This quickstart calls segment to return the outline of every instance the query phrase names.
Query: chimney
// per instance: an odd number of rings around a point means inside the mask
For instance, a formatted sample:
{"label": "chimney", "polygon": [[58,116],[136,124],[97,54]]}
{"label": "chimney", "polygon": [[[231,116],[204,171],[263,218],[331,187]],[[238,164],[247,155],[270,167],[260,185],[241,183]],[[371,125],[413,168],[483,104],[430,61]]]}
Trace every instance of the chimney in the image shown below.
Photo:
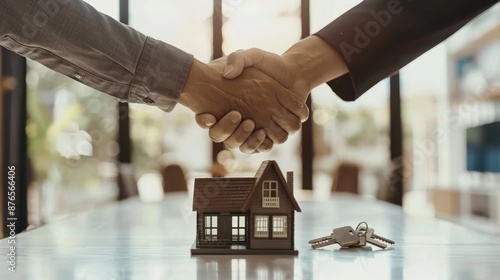
{"label": "chimney", "polygon": [[290,188],[293,194],[294,187],[293,171],[292,173],[292,171],[288,171],[287,174],[287,183]]}

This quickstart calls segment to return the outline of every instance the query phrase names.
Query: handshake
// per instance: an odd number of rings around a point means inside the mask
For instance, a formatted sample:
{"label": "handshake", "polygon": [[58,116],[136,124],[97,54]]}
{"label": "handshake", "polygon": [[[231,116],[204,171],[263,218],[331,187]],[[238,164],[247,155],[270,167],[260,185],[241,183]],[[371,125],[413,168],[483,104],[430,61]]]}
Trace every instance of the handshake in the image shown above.
{"label": "handshake", "polygon": [[245,153],[252,153],[268,151],[276,144],[284,143],[290,135],[300,130],[302,122],[308,120],[309,110],[305,104],[311,90],[320,84],[346,73],[347,69],[342,59],[328,44],[318,37],[311,36],[295,44],[281,56],[258,49],[243,50],[235,52],[226,57],[215,60],[207,64],[194,60],[188,78],[180,96],[178,102],[195,112],[198,125],[203,128],[209,128],[210,138],[216,142],[224,142],[230,149],[238,148]]}

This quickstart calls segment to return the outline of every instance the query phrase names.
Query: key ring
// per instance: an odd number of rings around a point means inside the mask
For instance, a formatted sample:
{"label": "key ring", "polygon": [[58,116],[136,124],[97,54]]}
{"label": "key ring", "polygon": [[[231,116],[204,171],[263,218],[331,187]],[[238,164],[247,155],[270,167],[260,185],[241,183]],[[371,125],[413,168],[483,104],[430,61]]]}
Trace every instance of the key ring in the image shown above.
{"label": "key ring", "polygon": [[[357,225],[355,232],[356,231],[358,234],[358,236],[366,236],[367,230],[368,230],[368,226],[367,222],[363,221],[361,222]],[[359,231],[358,231],[360,227],[363,224],[365,224],[366,228],[364,232],[365,233],[359,234]]]}

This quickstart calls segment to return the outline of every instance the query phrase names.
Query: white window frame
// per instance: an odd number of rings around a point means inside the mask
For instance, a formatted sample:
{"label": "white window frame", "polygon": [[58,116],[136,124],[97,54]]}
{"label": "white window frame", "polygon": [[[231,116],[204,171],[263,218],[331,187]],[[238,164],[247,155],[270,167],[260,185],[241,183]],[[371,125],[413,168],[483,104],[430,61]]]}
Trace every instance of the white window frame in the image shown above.
{"label": "white window frame", "polygon": [[231,227],[232,233],[232,241],[245,241],[246,223],[246,217],[243,215],[234,215],[236,216],[232,216],[232,229]]}
{"label": "white window frame", "polygon": [[269,236],[269,216],[265,215],[256,215],[254,218],[254,237],[258,237],[263,238],[261,237],[268,238]]}
{"label": "white window frame", "polygon": [[216,215],[206,215],[204,218],[204,228],[205,240],[215,241],[217,240],[218,232],[218,216]]}
{"label": "white window frame", "polygon": [[288,227],[287,223],[288,217],[286,216],[273,216],[272,219],[272,230],[273,238],[287,238],[288,236]]}
{"label": "white window frame", "polygon": [[265,208],[279,208],[279,204],[278,185],[278,181],[273,181],[269,180],[267,181],[263,181],[262,188],[262,207]]}

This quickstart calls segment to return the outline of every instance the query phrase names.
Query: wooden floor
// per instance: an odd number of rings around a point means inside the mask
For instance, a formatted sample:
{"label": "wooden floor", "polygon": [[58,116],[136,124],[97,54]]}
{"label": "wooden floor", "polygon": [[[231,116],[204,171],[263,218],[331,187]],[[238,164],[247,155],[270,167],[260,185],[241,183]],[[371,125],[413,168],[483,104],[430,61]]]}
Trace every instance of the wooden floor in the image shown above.
{"label": "wooden floor", "polygon": [[[445,221],[409,216],[393,205],[346,195],[339,194],[326,201],[298,201],[303,211],[296,214],[296,247],[299,251],[299,256],[257,255],[210,255],[192,256],[190,250],[195,238],[195,215],[192,211],[190,199],[187,195],[168,194],[163,202],[146,204],[136,199],[131,199],[72,217],[16,236],[16,273],[8,272],[7,255],[10,245],[7,239],[0,240],[0,279],[41,279],[45,280],[94,279],[259,279],[468,279],[496,279],[500,273],[500,238],[483,234]],[[353,249],[342,249],[336,244],[316,251],[309,247],[308,240],[329,234],[333,228],[348,225],[355,227],[360,221],[365,221],[381,235],[394,240],[397,244],[384,250],[371,246]]]}

